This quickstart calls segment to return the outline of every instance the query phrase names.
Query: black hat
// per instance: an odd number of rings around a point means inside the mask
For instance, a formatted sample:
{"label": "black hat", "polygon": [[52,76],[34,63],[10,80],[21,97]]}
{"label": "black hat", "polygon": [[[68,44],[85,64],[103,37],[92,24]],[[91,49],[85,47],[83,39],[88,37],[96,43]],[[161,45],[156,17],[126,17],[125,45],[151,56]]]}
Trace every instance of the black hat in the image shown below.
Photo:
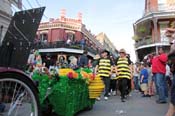
{"label": "black hat", "polygon": [[110,53],[108,50],[104,50],[100,53],[105,53],[106,52],[108,56]]}

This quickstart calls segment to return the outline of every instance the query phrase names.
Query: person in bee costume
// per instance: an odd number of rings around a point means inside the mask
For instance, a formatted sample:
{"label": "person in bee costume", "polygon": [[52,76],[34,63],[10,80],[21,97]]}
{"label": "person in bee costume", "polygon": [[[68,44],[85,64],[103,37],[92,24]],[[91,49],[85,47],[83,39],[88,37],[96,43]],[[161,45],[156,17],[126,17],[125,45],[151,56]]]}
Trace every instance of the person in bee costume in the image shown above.
{"label": "person in bee costume", "polygon": [[[98,71],[98,75],[103,79],[105,86],[105,90],[104,99],[107,100],[108,100],[108,96],[110,84],[110,77],[112,69],[112,64],[113,66],[111,59],[110,60],[109,55],[110,53],[106,50],[104,50],[103,52],[102,50],[101,57],[98,61],[95,69],[95,74],[97,74],[97,69]],[[96,100],[100,100],[100,96],[99,98]]]}
{"label": "person in bee costume", "polygon": [[123,49],[122,48],[119,52],[120,56],[117,58],[115,64],[116,62],[115,66],[116,64],[116,70],[115,68],[116,72],[117,78],[119,90],[121,94],[121,101],[124,102],[125,102],[126,96],[128,95],[131,88],[131,68],[130,64],[131,66],[131,61],[129,57],[127,57],[126,51]]}

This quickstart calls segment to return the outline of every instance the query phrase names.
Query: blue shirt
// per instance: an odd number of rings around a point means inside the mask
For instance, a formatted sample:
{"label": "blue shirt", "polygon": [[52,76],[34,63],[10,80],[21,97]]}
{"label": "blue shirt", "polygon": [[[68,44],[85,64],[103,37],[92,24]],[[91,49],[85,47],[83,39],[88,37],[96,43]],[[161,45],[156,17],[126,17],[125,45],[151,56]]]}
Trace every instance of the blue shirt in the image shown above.
{"label": "blue shirt", "polygon": [[[148,83],[148,70],[145,68],[141,70],[141,76],[140,74],[141,77],[144,76],[143,81],[142,79],[142,83]],[[141,80],[141,78],[139,79]]]}
{"label": "blue shirt", "polygon": [[79,65],[81,67],[87,67],[88,65],[88,59],[87,55],[82,55],[80,56]]}

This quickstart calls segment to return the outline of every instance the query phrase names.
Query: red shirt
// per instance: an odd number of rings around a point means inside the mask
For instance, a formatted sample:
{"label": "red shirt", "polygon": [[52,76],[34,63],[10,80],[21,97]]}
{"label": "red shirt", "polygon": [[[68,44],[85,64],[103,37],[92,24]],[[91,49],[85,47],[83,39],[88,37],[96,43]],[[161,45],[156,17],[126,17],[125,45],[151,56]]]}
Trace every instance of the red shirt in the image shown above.
{"label": "red shirt", "polygon": [[168,59],[167,54],[164,53],[158,56],[155,56],[152,60],[152,73],[160,73],[165,74],[166,72],[166,63]]}

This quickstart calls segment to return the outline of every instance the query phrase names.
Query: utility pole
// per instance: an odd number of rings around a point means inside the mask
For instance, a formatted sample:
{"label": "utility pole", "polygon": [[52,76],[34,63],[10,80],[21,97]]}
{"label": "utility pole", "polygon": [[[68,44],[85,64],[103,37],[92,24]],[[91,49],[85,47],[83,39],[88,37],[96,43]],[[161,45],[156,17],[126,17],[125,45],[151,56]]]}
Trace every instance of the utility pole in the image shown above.
{"label": "utility pole", "polygon": [[1,25],[0,30],[0,47],[2,44],[3,38],[2,38],[3,26],[4,25]]}
{"label": "utility pole", "polygon": [[154,36],[155,50],[157,55],[158,53],[158,46],[156,45],[159,41],[158,34],[157,28],[158,30],[157,23],[157,19],[155,18],[153,18],[154,32]]}

